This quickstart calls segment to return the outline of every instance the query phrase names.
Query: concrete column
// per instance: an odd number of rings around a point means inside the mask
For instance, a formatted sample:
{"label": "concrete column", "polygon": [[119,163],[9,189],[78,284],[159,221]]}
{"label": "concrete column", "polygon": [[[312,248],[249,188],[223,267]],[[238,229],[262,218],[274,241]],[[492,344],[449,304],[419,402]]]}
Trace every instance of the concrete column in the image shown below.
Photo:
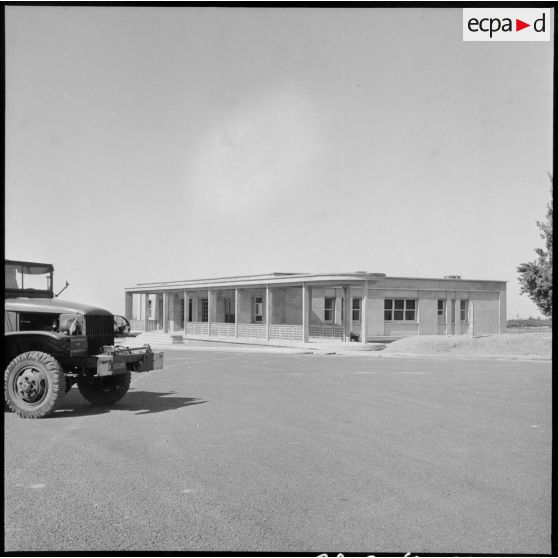
{"label": "concrete column", "polygon": [[265,323],[266,327],[265,332],[265,337],[269,342],[269,327],[271,324],[271,291],[268,284],[265,287]]}
{"label": "concrete column", "polygon": [[341,319],[342,313],[343,303],[344,305],[343,299],[343,295],[339,296],[337,287],[334,291],[334,298],[335,302],[334,307],[334,319],[331,325],[339,325],[343,326],[343,323]]}
{"label": "concrete column", "polygon": [[149,296],[148,292],[143,294],[144,300],[144,331],[148,331],[149,311]]}
{"label": "concrete column", "polygon": [[302,318],[303,338],[303,342],[308,342],[309,338],[309,327],[310,311],[311,297],[308,286],[305,282],[302,287]]}
{"label": "concrete column", "polygon": [[460,303],[460,299],[459,299],[456,294],[455,303],[455,335],[460,335],[461,333],[461,322]]}
{"label": "concrete column", "polygon": [[167,333],[169,328],[168,327],[168,292],[164,291],[162,296],[163,298],[163,315],[162,319],[163,323],[163,330],[166,334]]}
{"label": "concrete column", "polygon": [[184,294],[184,316],[183,320],[184,324],[184,331],[186,332],[189,314],[189,297],[187,292],[185,289]]}
{"label": "concrete column", "polygon": [[419,308],[420,310],[421,293],[419,289],[417,292],[417,299],[416,301],[415,312],[417,324],[417,335],[421,335],[421,328],[420,315]]}
{"label": "concrete column", "polygon": [[368,280],[365,280],[363,284],[363,288],[361,306],[361,343],[366,344],[367,332],[367,316],[368,294]]}
{"label": "concrete column", "polygon": [[208,289],[208,335],[211,336],[211,325],[213,304],[212,297],[212,293],[211,289]]}
{"label": "concrete column", "polygon": [[350,335],[352,324],[352,308],[350,290],[350,285],[343,286],[344,324],[344,332],[345,342],[350,342]]}
{"label": "concrete column", "polygon": [[125,293],[125,315],[126,319],[130,320],[132,319],[133,309],[133,293]]}
{"label": "concrete column", "polygon": [[169,293],[168,300],[168,305],[169,327],[169,331],[174,333],[175,329],[176,315],[176,293]]}
{"label": "concrete column", "polygon": [[469,326],[469,330],[468,332],[471,337],[474,336],[474,319],[475,321],[474,312],[474,301],[470,299],[469,298],[468,316]]}
{"label": "concrete column", "polygon": [[239,293],[238,288],[235,288],[235,303],[234,301],[235,307],[234,305],[235,311],[235,338],[238,338],[238,333],[239,313]]}

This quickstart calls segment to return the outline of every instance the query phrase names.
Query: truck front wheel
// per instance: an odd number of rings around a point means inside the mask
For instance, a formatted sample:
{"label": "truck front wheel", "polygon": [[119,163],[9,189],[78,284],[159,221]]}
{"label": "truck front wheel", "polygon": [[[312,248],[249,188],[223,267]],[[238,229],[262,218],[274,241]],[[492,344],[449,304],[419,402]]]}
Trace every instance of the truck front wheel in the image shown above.
{"label": "truck front wheel", "polygon": [[20,354],[12,360],[6,369],[4,381],[5,401],[10,410],[24,418],[41,418],[52,414],[58,406],[65,394],[65,379],[64,372],[57,360],[49,354],[37,351],[31,351]]}
{"label": "truck front wheel", "polygon": [[77,381],[78,388],[82,396],[89,402],[94,405],[112,405],[121,399],[127,392],[129,388],[131,380],[131,374],[129,370],[124,374],[101,377],[80,377]]}

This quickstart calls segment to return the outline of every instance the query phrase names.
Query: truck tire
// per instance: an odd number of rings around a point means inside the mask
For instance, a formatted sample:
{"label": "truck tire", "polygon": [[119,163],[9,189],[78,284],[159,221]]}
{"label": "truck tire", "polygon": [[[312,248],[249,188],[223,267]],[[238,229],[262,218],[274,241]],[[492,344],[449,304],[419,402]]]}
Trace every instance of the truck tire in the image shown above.
{"label": "truck tire", "polygon": [[65,394],[65,380],[64,371],[56,359],[47,353],[36,351],[31,351],[20,354],[12,360],[6,369],[4,381],[5,401],[9,409],[23,418],[41,418],[52,414],[57,408]]}
{"label": "truck tire", "polygon": [[113,404],[120,400],[127,392],[129,388],[131,380],[131,372],[129,370],[124,374],[97,378],[85,377],[78,378],[77,382],[78,388],[82,396],[89,402],[94,405],[104,406]]}

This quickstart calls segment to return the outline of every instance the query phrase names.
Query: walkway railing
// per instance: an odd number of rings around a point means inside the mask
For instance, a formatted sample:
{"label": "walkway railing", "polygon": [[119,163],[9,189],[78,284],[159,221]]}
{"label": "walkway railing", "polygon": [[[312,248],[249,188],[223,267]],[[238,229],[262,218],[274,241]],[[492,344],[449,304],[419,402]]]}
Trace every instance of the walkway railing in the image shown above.
{"label": "walkway railing", "polygon": [[186,334],[202,335],[207,336],[209,333],[209,324],[206,322],[190,322],[186,324]]}
{"label": "walkway railing", "polygon": [[309,335],[311,340],[316,338],[321,340],[323,339],[344,341],[345,337],[344,330],[343,326],[338,325],[322,324],[314,324],[310,326]]}
{"label": "walkway railing", "polygon": [[266,339],[267,331],[267,326],[259,324],[250,324],[238,323],[238,336],[241,337],[262,339]]}
{"label": "walkway railing", "polygon": [[235,337],[235,325],[230,323],[211,323],[211,336],[230,336]]}
{"label": "walkway railing", "polygon": [[[269,339],[292,341],[303,341],[303,330],[301,325],[281,324],[270,324],[269,329]],[[267,337],[267,324],[258,324],[238,323],[238,338],[260,339],[265,340]],[[211,328],[211,336],[220,337],[235,337],[235,324],[218,322],[212,322],[210,326]],[[186,335],[192,335],[209,336],[209,328],[207,322],[187,322],[185,330]]]}
{"label": "walkway railing", "polygon": [[270,331],[269,335],[270,339],[284,340],[297,341],[303,341],[303,329],[301,325],[274,324],[270,324]]}
{"label": "walkway railing", "polygon": [[[235,337],[235,324],[220,322],[187,322],[184,330],[178,330],[173,333],[184,331],[186,335],[210,337],[209,325],[211,328],[211,336],[218,337]],[[269,324],[269,340],[295,341],[303,342],[303,325],[291,324]],[[309,340],[323,340],[344,341],[344,329],[341,325],[321,324],[311,324],[309,330]],[[263,340],[267,339],[267,324],[260,324],[238,323],[238,338],[258,339]],[[145,328],[145,320],[130,320],[131,329],[137,331],[157,331],[159,323],[155,320],[147,320],[147,330]]]}

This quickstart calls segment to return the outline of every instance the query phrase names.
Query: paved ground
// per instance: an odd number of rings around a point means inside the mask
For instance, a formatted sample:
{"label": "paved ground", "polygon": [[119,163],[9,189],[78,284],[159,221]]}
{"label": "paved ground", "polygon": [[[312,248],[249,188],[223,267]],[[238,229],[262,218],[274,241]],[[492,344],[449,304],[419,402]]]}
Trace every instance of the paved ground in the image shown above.
{"label": "paved ground", "polygon": [[61,409],[50,419],[24,420],[5,413],[5,551],[150,550],[292,552],[376,552],[513,553],[550,553],[551,377],[549,362],[415,360],[330,356],[185,351],[173,350],[166,355],[166,369],[134,376],[131,392],[111,410],[90,407],[73,388]]}

